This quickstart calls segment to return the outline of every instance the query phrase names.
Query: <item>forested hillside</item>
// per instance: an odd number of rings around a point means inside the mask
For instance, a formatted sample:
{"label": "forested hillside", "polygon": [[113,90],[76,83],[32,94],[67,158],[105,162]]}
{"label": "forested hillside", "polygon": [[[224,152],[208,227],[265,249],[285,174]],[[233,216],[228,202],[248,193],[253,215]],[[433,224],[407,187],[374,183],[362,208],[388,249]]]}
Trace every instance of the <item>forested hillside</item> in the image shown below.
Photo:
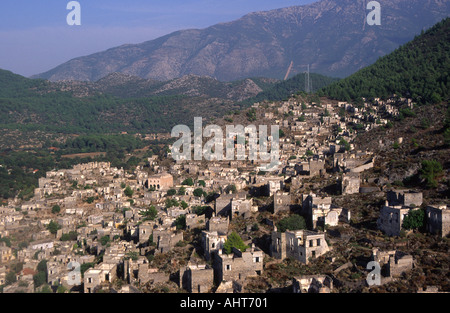
{"label": "forested hillside", "polygon": [[395,94],[412,99],[419,104],[436,103],[448,100],[450,92],[450,82],[449,78],[450,68],[450,17],[442,21],[410,42],[404,45],[392,53],[379,59],[376,63],[359,71],[349,77],[324,88],[320,91],[320,95],[325,95],[332,98],[344,101],[358,100],[362,97],[371,98],[378,97],[385,98]]}
{"label": "forested hillside", "polygon": [[[256,102],[260,102],[265,100],[272,101],[280,101],[284,99],[288,98],[293,94],[295,94],[300,91],[306,91],[306,77],[305,73],[300,73],[285,81],[282,81],[272,86],[266,90],[260,93],[256,96],[243,101],[242,103],[247,105]],[[310,76],[310,88],[312,92],[313,92],[340,80],[338,78],[334,78],[325,76],[319,74],[311,73]]]}

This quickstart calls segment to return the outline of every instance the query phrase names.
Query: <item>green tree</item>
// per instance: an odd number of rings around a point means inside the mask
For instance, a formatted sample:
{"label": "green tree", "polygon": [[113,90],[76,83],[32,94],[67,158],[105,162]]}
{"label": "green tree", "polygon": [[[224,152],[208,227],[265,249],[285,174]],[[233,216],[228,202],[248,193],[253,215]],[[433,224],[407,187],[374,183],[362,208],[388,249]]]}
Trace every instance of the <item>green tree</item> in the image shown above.
{"label": "green tree", "polygon": [[350,151],[350,147],[351,148],[349,143],[344,139],[340,139],[339,144],[340,145],[345,147],[343,148],[347,151]]}
{"label": "green tree", "polygon": [[60,241],[76,241],[78,236],[78,233],[76,231],[72,231],[70,232],[65,234],[64,233],[60,239]]}
{"label": "green tree", "polygon": [[95,197],[88,197],[86,200],[86,201],[88,204],[92,204],[95,200]]}
{"label": "green tree", "polygon": [[175,224],[175,225],[178,230],[184,229],[182,230],[186,229],[186,215],[181,215],[176,219]]}
{"label": "green tree", "polygon": [[418,210],[413,210],[411,211],[405,216],[403,220],[402,227],[407,230],[416,229],[423,229],[425,225],[426,221],[426,215],[424,210],[422,209],[416,209]]}
{"label": "green tree", "polygon": [[124,193],[127,197],[131,198],[133,196],[134,192],[131,188],[132,187],[128,186],[124,189]]}
{"label": "green tree", "polygon": [[36,288],[41,286],[42,285],[46,283],[46,273],[41,271],[39,272],[33,276],[33,278],[34,284]]}
{"label": "green tree", "polygon": [[94,268],[95,264],[93,263],[82,263],[80,267],[80,271],[83,278],[85,272],[90,268]]}
{"label": "green tree", "polygon": [[37,270],[41,272],[45,272],[46,274],[47,270],[47,260],[43,260],[38,263]]}
{"label": "green tree", "polygon": [[169,189],[167,192],[167,196],[173,196],[177,194],[177,193],[176,189]]}
{"label": "green tree", "polygon": [[8,285],[15,283],[17,280],[16,275],[17,274],[12,271],[8,273],[5,278],[5,284]]}
{"label": "green tree", "polygon": [[279,221],[277,225],[277,229],[281,232],[285,232],[286,230],[290,230],[292,231],[297,230],[306,229],[306,224],[305,219],[301,216],[297,214],[294,214]]}
{"label": "green tree", "polygon": [[53,214],[57,214],[60,213],[61,209],[59,205],[54,205],[52,208],[52,212]]}
{"label": "green tree", "polygon": [[173,207],[179,206],[179,202],[175,199],[173,199],[167,198],[165,202],[165,208],[167,209]]}
{"label": "green tree", "polygon": [[47,230],[49,230],[51,234],[56,234],[59,229],[61,229],[61,226],[57,223],[52,220],[51,220],[49,224],[47,226]]}
{"label": "green tree", "polygon": [[193,191],[193,195],[197,197],[201,197],[205,195],[205,193],[202,188],[197,188]]}
{"label": "green tree", "polygon": [[182,186],[183,187],[180,187],[178,191],[178,195],[186,195],[186,188]]}
{"label": "green tree", "polygon": [[7,247],[11,247],[11,241],[9,237],[5,237],[1,238],[0,236],[0,242],[4,242]]}
{"label": "green tree", "polygon": [[193,186],[194,184],[194,182],[192,178],[188,178],[186,179],[182,182],[182,186],[183,185]]}
{"label": "green tree", "polygon": [[249,247],[244,243],[242,239],[237,233],[233,231],[228,237],[224,244],[223,250],[226,254],[230,254],[232,253],[232,249],[235,248],[243,252]]}
{"label": "green tree", "polygon": [[100,238],[100,243],[103,245],[101,246],[106,246],[110,241],[110,237],[106,235]]}
{"label": "green tree", "polygon": [[425,180],[426,182],[427,187],[431,188],[435,188],[439,185],[438,184],[437,178],[443,174],[443,169],[442,164],[435,160],[426,160],[422,161],[422,167],[420,171],[420,174],[421,178]]}
{"label": "green tree", "polygon": [[199,180],[198,183],[200,186],[205,187],[206,187],[206,182],[203,180]]}
{"label": "green tree", "polygon": [[228,185],[225,189],[226,194],[227,193],[231,193],[230,192],[234,194],[235,193],[237,192],[237,189],[235,185],[233,183],[232,185]]}
{"label": "green tree", "polygon": [[148,220],[155,220],[155,217],[156,219],[158,213],[155,207],[155,206],[151,205],[147,210],[143,211],[142,210],[139,214],[144,217],[143,221]]}

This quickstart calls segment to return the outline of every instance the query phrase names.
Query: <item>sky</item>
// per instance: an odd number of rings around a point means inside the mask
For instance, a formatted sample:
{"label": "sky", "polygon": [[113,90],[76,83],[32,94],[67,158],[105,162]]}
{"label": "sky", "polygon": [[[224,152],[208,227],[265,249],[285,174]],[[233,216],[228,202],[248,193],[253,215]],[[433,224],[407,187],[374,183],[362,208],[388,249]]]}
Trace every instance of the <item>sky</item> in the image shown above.
{"label": "sky", "polygon": [[66,8],[70,0],[0,0],[0,68],[28,77],[51,69],[73,58],[87,55],[124,44],[135,44],[154,39],[178,30],[194,28],[204,28],[219,23],[233,21],[250,12],[263,11],[296,5],[304,5],[318,0],[78,0],[80,7],[81,25],[68,26],[67,17],[73,10]]}

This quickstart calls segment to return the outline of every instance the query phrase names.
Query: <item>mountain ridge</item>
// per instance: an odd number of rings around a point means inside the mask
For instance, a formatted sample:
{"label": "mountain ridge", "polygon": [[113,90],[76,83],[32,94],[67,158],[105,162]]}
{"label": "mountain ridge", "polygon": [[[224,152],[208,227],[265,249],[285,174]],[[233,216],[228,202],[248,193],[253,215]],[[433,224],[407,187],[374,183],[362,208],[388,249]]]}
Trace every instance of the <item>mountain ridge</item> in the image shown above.
{"label": "mountain ridge", "polygon": [[194,29],[180,30],[158,38],[138,44],[126,44],[87,56],[76,58],[44,73],[33,76],[53,81],[72,80],[95,81],[113,72],[119,72],[149,79],[168,80],[190,74],[213,77],[221,81],[229,81],[260,76],[279,78],[283,77],[291,61],[295,62],[292,75],[304,72],[307,64],[311,64],[311,71],[328,76],[345,77],[374,62],[379,57],[385,55],[410,40],[424,28],[430,27],[449,14],[450,4],[437,0],[429,0],[425,3],[419,0],[380,0],[382,8],[382,26],[369,26],[364,22],[368,12],[365,6],[366,1],[342,0],[322,0],[307,5],[282,8],[274,10],[250,13],[234,21],[221,23],[202,29]]}

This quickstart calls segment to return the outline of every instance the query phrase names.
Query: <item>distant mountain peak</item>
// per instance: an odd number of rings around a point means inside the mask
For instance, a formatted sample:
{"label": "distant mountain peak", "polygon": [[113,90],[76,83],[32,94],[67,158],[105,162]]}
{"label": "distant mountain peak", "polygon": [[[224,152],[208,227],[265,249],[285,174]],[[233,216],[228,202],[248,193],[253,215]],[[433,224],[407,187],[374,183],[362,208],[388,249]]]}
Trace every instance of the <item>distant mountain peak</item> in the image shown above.
{"label": "distant mountain peak", "polygon": [[312,71],[329,76],[340,77],[347,76],[366,66],[375,62],[378,58],[391,52],[399,46],[414,38],[422,29],[430,27],[448,15],[450,11],[450,2],[438,0],[379,0],[382,7],[382,26],[369,26],[365,23],[368,11],[364,0],[322,0],[307,5],[282,8],[274,10],[250,13],[234,21],[218,24],[202,29],[181,30],[141,44],[127,44],[101,52],[71,60],[45,73],[35,76],[53,81],[68,80],[96,81],[115,71],[143,78],[164,81],[188,75],[209,76],[221,81],[229,81],[251,77],[269,77],[281,79],[285,74],[289,64],[293,61],[292,75],[304,72],[308,63]]}

